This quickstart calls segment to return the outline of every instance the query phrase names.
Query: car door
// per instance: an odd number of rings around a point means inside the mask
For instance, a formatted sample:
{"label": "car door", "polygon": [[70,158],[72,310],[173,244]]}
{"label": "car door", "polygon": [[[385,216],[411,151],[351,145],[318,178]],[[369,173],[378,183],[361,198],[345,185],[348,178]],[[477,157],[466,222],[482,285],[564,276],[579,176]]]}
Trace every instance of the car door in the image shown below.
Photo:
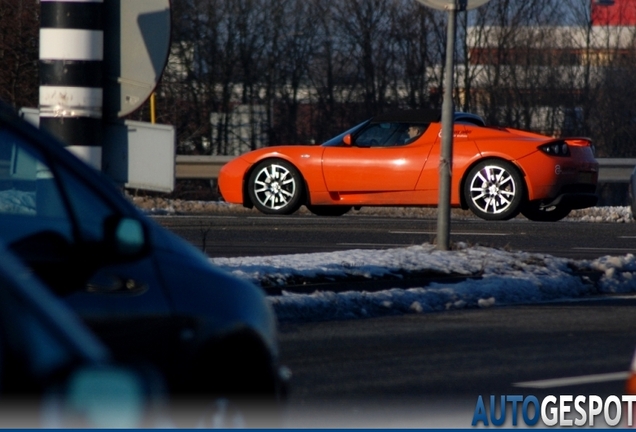
{"label": "car door", "polygon": [[[454,124],[452,151],[453,166],[452,177],[453,184],[452,191],[452,198],[454,202],[459,202],[459,184],[463,171],[458,171],[458,168],[463,169],[471,163],[479,154],[479,150],[471,137],[472,133],[471,128],[464,124]],[[417,189],[423,198],[428,203],[437,203],[439,196],[439,163],[440,159],[442,142],[441,143],[442,129],[437,129],[439,138],[431,148],[428,158],[417,185]]]}
{"label": "car door", "polygon": [[408,144],[404,143],[407,137],[404,133],[405,125],[377,123],[369,125],[354,137],[354,143],[350,146],[343,145],[326,147],[323,156],[323,173],[327,189],[331,192],[365,192],[410,191],[414,190],[433,143],[426,133],[415,142]]}
{"label": "car door", "polygon": [[100,192],[98,185],[93,185],[47,149],[46,145],[60,145],[53,141],[38,141],[6,127],[0,127],[0,238],[42,279],[82,317],[111,348],[118,358],[133,359],[171,361],[169,354],[177,349],[170,305],[156,270],[152,254],[147,253],[133,259],[120,259],[106,244],[106,232],[111,221],[121,218],[120,209]]}

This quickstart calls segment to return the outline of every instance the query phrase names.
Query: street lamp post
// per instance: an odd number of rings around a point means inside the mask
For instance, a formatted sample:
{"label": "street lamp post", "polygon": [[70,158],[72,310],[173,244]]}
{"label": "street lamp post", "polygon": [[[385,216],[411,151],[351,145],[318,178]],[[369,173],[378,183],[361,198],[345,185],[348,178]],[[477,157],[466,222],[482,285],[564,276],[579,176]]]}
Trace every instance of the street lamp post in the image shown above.
{"label": "street lamp post", "polygon": [[477,8],[490,0],[417,0],[422,4],[435,9],[448,11],[447,39],[444,81],[444,93],[442,109],[442,137],[439,168],[439,189],[437,235],[437,250],[449,250],[450,226],[450,206],[452,171],[452,154],[454,119],[454,109],[452,97],[453,91],[454,60],[457,12]]}

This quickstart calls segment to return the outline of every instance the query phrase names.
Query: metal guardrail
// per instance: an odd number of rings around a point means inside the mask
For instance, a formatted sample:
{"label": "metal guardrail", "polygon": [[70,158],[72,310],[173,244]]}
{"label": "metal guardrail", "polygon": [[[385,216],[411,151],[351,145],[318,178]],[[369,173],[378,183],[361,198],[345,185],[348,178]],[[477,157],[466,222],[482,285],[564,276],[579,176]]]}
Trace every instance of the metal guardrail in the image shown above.
{"label": "metal guardrail", "polygon": [[[204,179],[213,180],[218,178],[219,171],[224,164],[236,157],[234,156],[209,156],[177,155],[175,175],[176,179]],[[636,165],[636,158],[597,158],[600,166],[599,173],[599,183],[627,183],[633,170]]]}
{"label": "metal guardrail", "polygon": [[597,158],[599,165],[599,183],[628,183],[632,172],[636,166],[636,158]]}
{"label": "metal guardrail", "polygon": [[234,158],[236,156],[210,156],[188,155],[176,155],[175,178],[178,179],[206,179],[210,180],[217,179],[222,166]]}

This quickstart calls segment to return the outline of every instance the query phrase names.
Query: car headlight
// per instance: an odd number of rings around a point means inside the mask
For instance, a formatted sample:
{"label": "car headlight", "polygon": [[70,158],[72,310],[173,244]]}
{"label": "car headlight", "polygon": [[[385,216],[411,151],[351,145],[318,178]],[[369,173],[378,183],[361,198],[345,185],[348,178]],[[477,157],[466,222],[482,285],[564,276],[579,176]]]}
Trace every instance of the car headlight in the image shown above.
{"label": "car headlight", "polygon": [[568,144],[562,141],[557,141],[559,142],[554,142],[540,146],[539,149],[546,154],[556,156],[569,156],[570,154],[569,148]]}

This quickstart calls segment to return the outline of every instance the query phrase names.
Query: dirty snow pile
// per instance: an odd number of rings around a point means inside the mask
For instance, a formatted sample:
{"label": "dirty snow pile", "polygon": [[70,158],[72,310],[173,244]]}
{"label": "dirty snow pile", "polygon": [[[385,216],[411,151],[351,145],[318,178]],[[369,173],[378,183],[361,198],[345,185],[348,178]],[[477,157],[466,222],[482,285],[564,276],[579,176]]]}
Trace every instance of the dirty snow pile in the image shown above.
{"label": "dirty snow pile", "polygon": [[[561,258],[543,254],[509,251],[459,243],[452,251],[440,251],[430,244],[385,250],[353,250],[336,252],[257,257],[225,258],[212,258],[213,263],[239,277],[261,285],[279,284],[283,294],[268,297],[280,321],[292,322],[357,318],[406,313],[421,313],[456,309],[543,302],[556,300],[577,299],[589,296],[617,293],[636,293],[636,259],[633,254],[617,257],[609,256],[590,261]],[[310,294],[299,294],[285,291],[284,286],[292,281],[339,280],[366,278],[407,277],[409,273],[447,274],[466,276],[465,281],[454,283],[432,283],[426,286],[407,289],[390,289],[376,292],[354,291],[337,292],[317,291]]]}
{"label": "dirty snow pile", "polygon": [[[458,244],[453,251],[438,251],[431,243],[411,247],[383,250],[352,250],[336,252],[257,257],[213,258],[212,262],[234,275],[265,287],[278,287],[283,294],[267,296],[280,320],[293,322],[359,318],[394,314],[426,312],[584,298],[589,296],[636,292],[636,258],[632,255],[600,258],[592,261],[580,261],[546,255]],[[467,277],[462,281],[453,283],[430,283],[425,286],[407,289],[397,288],[373,292],[355,290],[340,292],[317,290],[309,294],[292,293],[289,285],[310,284],[317,282],[405,278],[412,274],[421,275],[455,275]],[[153,199],[134,197],[133,202],[146,213],[167,215],[251,212],[257,214],[256,210],[223,202]],[[572,222],[588,222],[634,223],[629,206],[620,207],[596,207],[573,211],[565,220]],[[364,208],[346,215],[422,218],[435,218],[438,211],[434,208]],[[453,209],[451,217],[455,219],[475,219],[469,211]],[[303,207],[294,216],[312,217],[310,213]]]}
{"label": "dirty snow pile", "polygon": [[604,207],[593,207],[572,211],[570,215],[565,220],[569,221],[592,222],[608,222],[629,223],[634,221],[630,207],[626,206],[608,206]]}

